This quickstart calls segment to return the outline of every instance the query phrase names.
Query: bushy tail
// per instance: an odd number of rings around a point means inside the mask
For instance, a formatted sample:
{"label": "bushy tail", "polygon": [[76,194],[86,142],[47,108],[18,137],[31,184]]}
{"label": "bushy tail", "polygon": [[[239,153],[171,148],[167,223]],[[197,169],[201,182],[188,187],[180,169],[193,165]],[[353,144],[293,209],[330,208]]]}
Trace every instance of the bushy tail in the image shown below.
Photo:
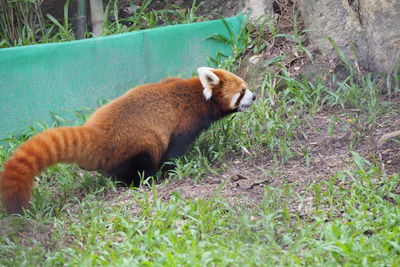
{"label": "bushy tail", "polygon": [[99,133],[94,129],[83,126],[76,127],[62,127],[47,130],[31,138],[16,149],[11,157],[4,165],[4,169],[1,175],[0,184],[0,191],[3,205],[8,214],[21,213],[23,208],[29,207],[29,202],[33,186],[33,178],[46,168],[59,162],[69,163],[73,162],[89,169],[96,169],[98,163],[95,157],[98,153],[94,150],[95,146],[94,142],[99,141]]}

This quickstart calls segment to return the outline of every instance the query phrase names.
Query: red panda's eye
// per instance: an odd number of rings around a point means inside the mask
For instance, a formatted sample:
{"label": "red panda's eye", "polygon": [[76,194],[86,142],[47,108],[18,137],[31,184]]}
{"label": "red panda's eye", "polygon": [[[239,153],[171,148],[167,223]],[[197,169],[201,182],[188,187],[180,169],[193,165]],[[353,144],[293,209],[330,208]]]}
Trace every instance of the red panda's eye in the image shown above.
{"label": "red panda's eye", "polygon": [[246,89],[243,88],[241,91],[242,94],[245,94]]}

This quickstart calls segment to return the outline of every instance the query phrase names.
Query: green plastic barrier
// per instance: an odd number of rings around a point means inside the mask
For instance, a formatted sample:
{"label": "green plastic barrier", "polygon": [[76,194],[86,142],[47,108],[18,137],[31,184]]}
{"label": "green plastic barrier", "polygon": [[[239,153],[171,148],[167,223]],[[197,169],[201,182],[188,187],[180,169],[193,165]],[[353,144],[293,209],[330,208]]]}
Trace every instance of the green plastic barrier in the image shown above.
{"label": "green plastic barrier", "polygon": [[[112,99],[122,94],[134,86],[150,82],[156,82],[165,77],[172,76],[191,77],[198,67],[208,65],[208,57],[213,57],[219,52],[230,54],[230,47],[220,42],[208,38],[215,34],[220,34],[228,36],[228,32],[222,20],[169,26],[127,33],[76,41],[0,49],[0,139],[8,137],[10,133],[26,129],[29,126],[35,126],[37,122],[48,124],[53,120],[51,112],[68,119],[74,118],[71,112],[84,108],[95,107],[100,99]],[[232,31],[237,33],[245,18],[241,15],[226,19]]]}

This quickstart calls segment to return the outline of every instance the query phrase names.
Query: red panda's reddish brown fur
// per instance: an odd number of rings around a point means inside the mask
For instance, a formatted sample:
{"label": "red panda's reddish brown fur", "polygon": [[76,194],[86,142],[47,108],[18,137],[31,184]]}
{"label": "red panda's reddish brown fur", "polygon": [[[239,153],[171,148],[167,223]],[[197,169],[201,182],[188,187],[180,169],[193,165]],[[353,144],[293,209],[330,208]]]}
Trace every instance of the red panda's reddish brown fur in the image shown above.
{"label": "red panda's reddish brown fur", "polygon": [[157,83],[143,85],[132,89],[120,97],[97,110],[84,125],[75,127],[62,127],[47,130],[33,137],[21,145],[4,165],[4,169],[1,175],[0,190],[3,205],[8,213],[21,213],[23,208],[29,207],[29,201],[33,186],[33,177],[37,175],[47,167],[59,163],[75,163],[88,170],[97,170],[115,177],[123,182],[138,185],[139,179],[138,172],[144,171],[146,175],[153,175],[164,161],[183,154],[198,135],[214,121],[228,114],[248,107],[255,98],[253,94],[247,90],[245,82],[233,74],[223,70],[215,70],[208,68],[199,68],[200,78],[181,79],[177,78],[170,78]]}

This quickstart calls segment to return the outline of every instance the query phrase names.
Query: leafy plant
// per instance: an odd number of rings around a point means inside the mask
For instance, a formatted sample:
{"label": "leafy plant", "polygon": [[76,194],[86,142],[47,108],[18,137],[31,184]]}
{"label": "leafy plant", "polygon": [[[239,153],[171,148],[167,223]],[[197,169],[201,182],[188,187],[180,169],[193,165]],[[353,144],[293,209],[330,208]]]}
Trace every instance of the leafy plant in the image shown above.
{"label": "leafy plant", "polygon": [[[119,0],[112,0],[106,7],[105,12],[104,35],[134,31],[144,29],[152,28],[163,25],[178,24],[195,22],[201,19],[206,19],[196,14],[201,4],[197,5],[196,1],[193,1],[191,8],[187,9],[183,9],[179,6],[173,5],[168,9],[150,10],[149,7],[153,0],[146,0],[139,6],[135,5],[135,3],[131,2],[129,8],[132,14],[125,18],[120,18],[118,11]],[[109,17],[110,12],[114,18],[111,22]]]}
{"label": "leafy plant", "polygon": [[237,71],[238,68],[237,63],[240,57],[244,52],[248,45],[249,39],[249,33],[247,29],[247,22],[242,23],[241,27],[238,33],[235,33],[230,26],[225,20],[222,20],[228,35],[217,34],[211,35],[208,39],[212,40],[216,40],[225,44],[229,46],[231,55],[227,55],[221,52],[217,53],[216,58],[209,58],[212,64],[219,68],[223,68],[233,72]]}
{"label": "leafy plant", "polygon": [[303,45],[304,35],[306,32],[313,31],[313,29],[304,29],[300,30],[299,28],[298,21],[298,11],[294,10],[293,13],[293,34],[281,33],[276,34],[276,37],[282,37],[288,40],[289,41],[294,42],[297,46],[298,50],[305,53],[311,61],[313,61],[313,57],[311,52],[305,47]]}

